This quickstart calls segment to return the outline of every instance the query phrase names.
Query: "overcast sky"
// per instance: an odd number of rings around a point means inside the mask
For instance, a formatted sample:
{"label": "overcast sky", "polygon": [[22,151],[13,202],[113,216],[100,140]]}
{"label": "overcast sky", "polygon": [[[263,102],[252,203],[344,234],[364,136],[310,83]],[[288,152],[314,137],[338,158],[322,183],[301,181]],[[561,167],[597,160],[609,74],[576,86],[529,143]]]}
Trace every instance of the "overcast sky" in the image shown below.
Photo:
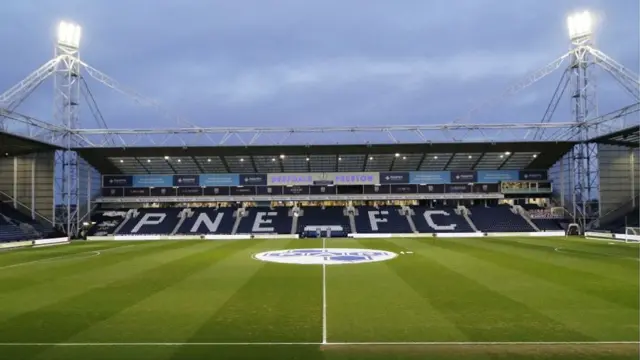
{"label": "overcast sky", "polygon": [[[55,0],[14,0],[3,2],[0,38],[4,54],[0,71],[0,90],[9,88],[52,57],[55,28],[59,20],[72,20],[83,26],[82,59],[126,86],[136,90],[196,124],[204,126],[281,126],[439,124],[452,121],[477,105],[500,94],[508,86],[562,55],[569,47],[565,17],[575,10],[591,9],[598,15],[597,47],[637,74],[639,63],[639,6],[637,0],[572,1],[568,0],[322,0],[237,0],[233,1],[157,0]],[[558,71],[538,83],[479,112],[465,122],[539,122],[562,72]],[[86,80],[110,128],[171,127],[177,123],[110,91],[92,79]],[[601,114],[633,102],[605,73],[598,74]],[[21,112],[52,122],[52,85],[44,85],[19,108]],[[568,98],[558,109],[554,121],[571,121]],[[82,127],[98,127],[87,109],[82,110]]]}

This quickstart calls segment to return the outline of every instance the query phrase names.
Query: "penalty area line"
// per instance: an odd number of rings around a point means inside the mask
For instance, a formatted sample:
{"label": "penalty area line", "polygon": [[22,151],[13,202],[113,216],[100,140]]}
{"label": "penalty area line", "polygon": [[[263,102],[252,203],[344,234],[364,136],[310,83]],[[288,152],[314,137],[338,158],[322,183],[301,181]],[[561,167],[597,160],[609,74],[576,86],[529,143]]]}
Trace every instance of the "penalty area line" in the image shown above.
{"label": "penalty area line", "polygon": [[80,342],[74,343],[0,343],[0,347],[5,346],[26,347],[30,346],[35,347],[53,346],[68,347],[123,347],[164,346],[168,347],[175,346],[378,346],[457,346],[529,346],[533,345],[544,346],[589,345],[627,345],[631,344],[635,345],[640,344],[640,341],[544,341],[484,342],[449,342],[446,341],[442,342],[328,342],[324,343],[320,342],[129,342],[84,343]]}

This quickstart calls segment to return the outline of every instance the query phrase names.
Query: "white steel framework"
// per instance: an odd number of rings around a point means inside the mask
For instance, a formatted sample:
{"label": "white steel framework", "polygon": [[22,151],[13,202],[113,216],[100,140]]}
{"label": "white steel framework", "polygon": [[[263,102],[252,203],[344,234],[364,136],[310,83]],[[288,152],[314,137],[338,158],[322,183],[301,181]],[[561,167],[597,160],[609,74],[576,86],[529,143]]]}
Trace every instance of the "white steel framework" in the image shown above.
{"label": "white steel framework", "polygon": [[80,200],[79,193],[81,188],[79,158],[78,154],[73,150],[78,144],[75,137],[69,129],[75,129],[80,127],[79,107],[80,103],[80,84],[81,80],[80,69],[79,43],[80,29],[77,25],[62,22],[60,26],[57,43],[55,49],[55,58],[59,59],[54,68],[53,76],[54,88],[54,116],[55,122],[63,126],[65,130],[61,132],[54,132],[51,141],[62,145],[66,150],[56,151],[55,158],[56,163],[60,164],[61,171],[54,175],[55,180],[54,193],[54,205],[58,199],[61,205],[54,207],[54,225],[60,222],[68,234],[76,234],[80,224],[79,220]]}
{"label": "white steel framework", "polygon": [[568,17],[568,24],[572,48],[571,62],[569,66],[569,83],[571,87],[570,98],[572,116],[577,126],[575,138],[581,142],[573,148],[571,153],[573,170],[572,180],[574,181],[572,202],[574,218],[579,220],[582,229],[587,229],[588,219],[592,216],[596,217],[600,210],[592,208],[591,204],[599,204],[598,185],[598,169],[596,145],[588,142],[591,138],[601,135],[599,132],[600,126],[596,124],[589,127],[588,120],[598,115],[597,86],[594,69],[596,65],[595,57],[590,49],[593,43],[591,14],[584,12]]}
{"label": "white steel framework", "polygon": [[[62,207],[57,207],[56,217],[61,220],[69,233],[75,233],[91,202],[90,193],[83,184],[83,179],[91,180],[91,169],[71,150],[78,147],[126,147],[146,145],[168,146],[225,145],[281,145],[311,143],[298,137],[305,134],[344,134],[363,135],[365,143],[371,134],[382,134],[390,143],[415,142],[459,142],[463,141],[486,142],[528,140],[580,140],[581,144],[571,152],[571,184],[573,215],[584,218],[587,214],[587,201],[597,196],[597,166],[594,149],[587,143],[591,138],[636,124],[640,101],[640,81],[637,75],[594,47],[591,35],[590,19],[584,13],[570,19],[571,49],[566,53],[465,115],[449,123],[437,125],[424,125],[357,127],[265,127],[233,128],[199,127],[179,116],[173,115],[162,108],[157,102],[123,86],[117,81],[81,60],[79,55],[80,27],[66,22],[61,26],[54,58],[0,95],[0,130],[17,133],[17,128],[26,129],[27,136],[47,141],[65,148],[57,157],[61,170],[57,179],[56,202],[62,202]],[[472,124],[468,121],[478,112],[493,106],[564,67],[565,71],[540,123]],[[175,120],[177,127],[166,129],[108,129],[105,122],[86,82],[89,77],[145,106],[154,108],[161,116]],[[596,68],[610,74],[633,99],[630,105],[599,117],[594,72]],[[55,122],[46,122],[16,112],[17,107],[50,76],[54,79]],[[569,121],[553,122],[554,112],[570,86],[569,94],[572,104],[572,117]],[[82,98],[89,107],[89,112],[98,124],[98,128],[82,128],[78,108]],[[353,143],[354,136],[348,136],[349,141]]]}

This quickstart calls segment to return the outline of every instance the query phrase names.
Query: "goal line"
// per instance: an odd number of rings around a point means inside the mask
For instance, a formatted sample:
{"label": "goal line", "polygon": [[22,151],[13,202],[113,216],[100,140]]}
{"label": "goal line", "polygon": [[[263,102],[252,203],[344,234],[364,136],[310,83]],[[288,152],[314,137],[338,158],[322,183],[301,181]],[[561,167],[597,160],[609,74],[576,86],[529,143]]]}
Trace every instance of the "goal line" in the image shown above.
{"label": "goal line", "polygon": [[319,342],[95,342],[55,343],[0,343],[0,347],[6,347],[10,346],[19,347],[43,347],[48,346],[71,347],[150,347],[195,346],[374,346],[378,345],[385,346],[410,346],[412,345],[423,346],[516,346],[520,345],[525,346],[537,345],[542,346],[589,345],[617,345],[640,344],[640,341],[515,341],[511,342],[507,341],[487,342],[454,342],[441,341],[437,342],[329,342],[325,343]]}

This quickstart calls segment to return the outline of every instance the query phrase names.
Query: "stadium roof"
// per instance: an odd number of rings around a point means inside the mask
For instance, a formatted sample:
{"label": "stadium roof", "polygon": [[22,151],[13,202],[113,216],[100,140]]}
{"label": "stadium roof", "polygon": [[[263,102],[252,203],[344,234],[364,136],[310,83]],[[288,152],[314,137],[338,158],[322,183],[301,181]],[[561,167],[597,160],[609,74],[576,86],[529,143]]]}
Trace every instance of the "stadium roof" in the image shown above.
{"label": "stadium roof", "polygon": [[33,153],[57,150],[62,149],[58,146],[34,139],[28,138],[22,136],[0,131],[0,154],[3,156],[18,156]]}
{"label": "stadium roof", "polygon": [[366,171],[420,171],[465,170],[530,169],[545,169],[551,166],[573,146],[574,142],[521,142],[517,143],[471,143],[351,145],[248,146],[172,147],[92,148],[77,149],[81,156],[103,174],[186,174],[209,173],[250,173]]}
{"label": "stadium roof", "polygon": [[640,125],[631,127],[618,131],[601,136],[592,140],[594,142],[604,144],[623,146],[628,147],[635,148],[640,147]]}

